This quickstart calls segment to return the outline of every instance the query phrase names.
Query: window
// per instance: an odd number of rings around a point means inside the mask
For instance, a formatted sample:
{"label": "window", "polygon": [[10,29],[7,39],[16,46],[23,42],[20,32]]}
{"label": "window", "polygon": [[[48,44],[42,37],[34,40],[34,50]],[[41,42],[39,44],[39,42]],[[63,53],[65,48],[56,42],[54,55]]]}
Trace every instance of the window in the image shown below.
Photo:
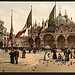
{"label": "window", "polygon": [[5,32],[6,34],[6,29]]}
{"label": "window", "polygon": [[1,30],[2,32],[2,29]]}

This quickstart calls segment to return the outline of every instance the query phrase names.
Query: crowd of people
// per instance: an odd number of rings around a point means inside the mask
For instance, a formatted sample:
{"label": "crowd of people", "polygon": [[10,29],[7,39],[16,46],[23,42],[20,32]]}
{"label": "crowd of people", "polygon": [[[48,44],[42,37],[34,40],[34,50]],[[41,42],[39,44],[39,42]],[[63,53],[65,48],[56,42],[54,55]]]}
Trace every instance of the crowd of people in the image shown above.
{"label": "crowd of people", "polygon": [[[10,61],[13,65],[16,60],[16,64],[18,64],[19,51],[16,49],[13,48],[15,47],[10,47],[11,52],[9,53],[10,57]],[[38,48],[34,48],[33,51],[32,49],[28,49],[29,53],[31,53],[32,50],[34,54],[36,54],[37,50],[39,53],[39,49]],[[22,58],[25,58],[26,50],[26,48],[21,48],[22,54]],[[5,49],[5,52],[9,52],[7,50],[9,49]]]}
{"label": "crowd of people", "polygon": [[11,47],[11,52],[9,53],[10,57],[10,61],[13,65],[16,60],[16,64],[18,64],[18,62],[19,52],[16,48],[15,52],[13,47]]}
{"label": "crowd of people", "polygon": [[[63,56],[60,51],[57,56],[57,51],[59,50],[55,49],[48,50],[46,49],[42,49],[42,51],[45,51],[44,57],[44,61],[46,61],[50,60],[50,54],[54,54],[52,55],[52,59],[56,59],[58,61],[68,61],[73,58],[75,58],[75,51],[72,47],[69,51],[66,47],[64,51],[63,50],[64,56]],[[15,61],[17,65],[18,63],[19,51],[18,50],[11,47],[10,51],[11,50],[10,54],[9,52],[10,58],[10,62],[13,64]],[[28,49],[28,53],[31,53],[32,50],[34,55],[35,54],[37,53],[35,52],[39,52],[39,48],[35,48],[33,49]],[[22,58],[23,58],[27,57],[25,56],[26,52],[26,48],[23,48],[21,49],[22,53]],[[7,49],[4,51],[7,52]],[[61,51],[62,51],[62,50],[61,49]]]}
{"label": "crowd of people", "polygon": [[[75,51],[72,47],[69,51],[66,47],[64,51],[63,50],[64,56],[60,53],[62,52],[58,53],[58,54],[57,56],[57,51],[58,50],[54,49],[51,51],[53,54],[52,59],[56,59],[58,61],[68,61],[73,58],[75,58]],[[44,55],[44,60],[46,61],[50,60],[50,52],[48,52],[47,49]]]}

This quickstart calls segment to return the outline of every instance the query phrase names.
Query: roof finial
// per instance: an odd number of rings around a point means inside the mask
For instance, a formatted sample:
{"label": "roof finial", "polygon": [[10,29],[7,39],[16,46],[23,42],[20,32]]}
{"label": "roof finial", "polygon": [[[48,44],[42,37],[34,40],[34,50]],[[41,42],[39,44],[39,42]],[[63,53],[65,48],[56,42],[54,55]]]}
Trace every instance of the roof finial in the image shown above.
{"label": "roof finial", "polygon": [[67,18],[68,17],[66,12],[67,12],[65,8],[65,13],[64,17]]}
{"label": "roof finial", "polygon": [[59,7],[59,16],[61,16],[61,7]]}
{"label": "roof finial", "polygon": [[35,26],[37,26],[37,23],[35,19]]}
{"label": "roof finial", "polygon": [[71,16],[71,20],[72,22],[72,18]]}
{"label": "roof finial", "polygon": [[44,23],[44,19],[43,17],[42,24],[43,26]]}
{"label": "roof finial", "polygon": [[66,12],[66,8],[65,11],[65,15],[67,15]]}

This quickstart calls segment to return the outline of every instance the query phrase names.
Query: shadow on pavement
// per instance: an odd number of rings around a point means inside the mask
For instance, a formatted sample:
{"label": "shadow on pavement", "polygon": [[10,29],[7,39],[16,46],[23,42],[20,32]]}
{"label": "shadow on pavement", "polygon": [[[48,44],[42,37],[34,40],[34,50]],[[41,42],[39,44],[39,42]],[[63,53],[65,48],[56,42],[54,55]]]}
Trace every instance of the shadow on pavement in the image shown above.
{"label": "shadow on pavement", "polygon": [[2,62],[5,63],[11,63],[9,62]]}

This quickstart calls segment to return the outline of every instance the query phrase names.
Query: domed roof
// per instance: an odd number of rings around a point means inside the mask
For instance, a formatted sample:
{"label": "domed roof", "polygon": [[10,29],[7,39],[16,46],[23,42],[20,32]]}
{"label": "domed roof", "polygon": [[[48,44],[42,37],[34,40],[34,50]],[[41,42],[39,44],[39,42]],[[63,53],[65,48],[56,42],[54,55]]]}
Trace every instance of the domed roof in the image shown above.
{"label": "domed roof", "polygon": [[66,18],[63,16],[57,16],[56,19],[56,24],[58,25],[62,24],[66,24]]}
{"label": "domed roof", "polygon": [[69,21],[69,25],[73,25],[74,27],[75,23],[71,21],[70,23]]}
{"label": "domed roof", "polygon": [[69,18],[65,18],[65,16],[57,16],[56,19],[56,23],[58,26],[62,24],[65,25],[66,25],[67,22],[67,25],[72,22],[70,20]]}

